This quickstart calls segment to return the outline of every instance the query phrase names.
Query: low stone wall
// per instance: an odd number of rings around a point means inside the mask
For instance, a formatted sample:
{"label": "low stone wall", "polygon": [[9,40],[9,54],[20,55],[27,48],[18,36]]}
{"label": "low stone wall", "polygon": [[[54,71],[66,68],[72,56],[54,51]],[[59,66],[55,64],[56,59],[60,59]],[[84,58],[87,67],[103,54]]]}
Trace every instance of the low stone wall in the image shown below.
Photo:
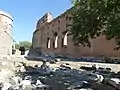
{"label": "low stone wall", "polygon": [[[120,64],[113,64],[101,63],[87,62],[67,62],[70,63],[71,66],[75,67],[75,69],[78,69],[82,66],[86,66],[91,67],[92,65],[96,65],[97,69],[98,67],[107,68],[111,68],[112,70],[112,71],[116,72],[120,71]],[[64,63],[66,63],[65,61]]]}
{"label": "low stone wall", "polygon": [[84,62],[80,62],[80,65],[83,66],[89,66],[96,65],[96,67],[109,68],[113,69],[111,70],[116,72],[120,71],[120,64],[111,64],[103,63],[99,63],[87,62],[88,63]]}

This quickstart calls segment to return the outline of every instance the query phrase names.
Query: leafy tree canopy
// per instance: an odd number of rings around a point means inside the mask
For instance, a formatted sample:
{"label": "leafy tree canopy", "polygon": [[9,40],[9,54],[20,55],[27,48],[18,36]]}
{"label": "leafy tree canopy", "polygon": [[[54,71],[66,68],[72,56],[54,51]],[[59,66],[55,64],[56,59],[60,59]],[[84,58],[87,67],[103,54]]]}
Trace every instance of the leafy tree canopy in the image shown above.
{"label": "leafy tree canopy", "polygon": [[72,12],[73,20],[73,22],[72,29],[70,30],[73,35],[73,38],[75,42],[80,43],[85,46],[87,46],[86,45],[90,47],[90,38],[93,39],[102,35],[105,35],[107,40],[115,39],[116,43],[116,48],[117,50],[120,49],[120,0],[72,0],[74,5],[74,8]]}
{"label": "leafy tree canopy", "polygon": [[19,44],[16,44],[16,49],[19,49],[21,45],[22,46],[25,47],[26,50],[30,49],[31,45],[32,45],[31,42],[27,41],[20,41]]}

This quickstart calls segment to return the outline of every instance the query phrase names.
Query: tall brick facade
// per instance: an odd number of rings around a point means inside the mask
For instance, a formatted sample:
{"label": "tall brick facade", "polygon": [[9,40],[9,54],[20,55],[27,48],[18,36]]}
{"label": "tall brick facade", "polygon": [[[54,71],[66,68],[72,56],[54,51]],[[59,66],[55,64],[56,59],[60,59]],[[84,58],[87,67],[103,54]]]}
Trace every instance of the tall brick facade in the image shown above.
{"label": "tall brick facade", "polygon": [[[115,45],[116,45],[114,40],[109,40],[111,41],[106,40],[104,36],[99,37],[93,40],[91,40],[91,44],[92,46],[91,48],[85,47],[84,47],[81,45],[76,45],[72,38],[72,35],[68,35],[69,32],[66,31],[71,28],[67,25],[72,24],[72,20],[71,16],[69,12],[71,10],[67,10],[67,11],[60,15],[57,18],[53,19],[49,18],[52,17],[51,14],[48,14],[44,15],[40,20],[39,19],[36,27],[36,29],[33,34],[33,49],[38,48],[43,52],[51,52],[55,53],[64,54],[66,55],[78,57],[83,56],[100,56],[102,55],[114,57],[120,57],[120,51],[114,51],[114,49]],[[41,21],[42,23],[42,24],[40,23]]]}

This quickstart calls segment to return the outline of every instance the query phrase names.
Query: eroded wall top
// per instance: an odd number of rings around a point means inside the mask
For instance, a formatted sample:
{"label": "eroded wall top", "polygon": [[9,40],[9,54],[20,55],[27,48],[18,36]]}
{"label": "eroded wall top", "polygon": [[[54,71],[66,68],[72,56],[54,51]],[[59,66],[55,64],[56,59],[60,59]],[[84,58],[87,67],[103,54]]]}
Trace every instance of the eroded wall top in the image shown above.
{"label": "eroded wall top", "polygon": [[0,10],[0,26],[1,30],[2,28],[9,33],[11,32],[13,25],[13,19],[11,15],[5,12]]}

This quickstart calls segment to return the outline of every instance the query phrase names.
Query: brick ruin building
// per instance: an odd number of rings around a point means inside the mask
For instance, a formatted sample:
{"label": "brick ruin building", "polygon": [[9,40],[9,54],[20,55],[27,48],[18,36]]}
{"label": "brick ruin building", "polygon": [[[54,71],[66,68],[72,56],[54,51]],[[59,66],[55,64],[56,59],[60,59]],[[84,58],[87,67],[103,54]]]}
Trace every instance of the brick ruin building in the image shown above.
{"label": "brick ruin building", "polygon": [[45,52],[50,52],[62,54],[71,56],[75,57],[86,56],[99,56],[103,55],[113,57],[119,57],[120,55],[120,51],[115,51],[114,48],[116,44],[114,40],[106,40],[104,36],[99,37],[93,40],[91,40],[91,44],[92,46],[91,48],[85,47],[84,47],[81,45],[76,45],[72,38],[72,35],[69,35],[69,32],[66,31],[71,28],[67,25],[72,24],[72,20],[71,16],[69,12],[72,9],[70,9],[68,10],[57,17],[53,19],[51,13],[46,13],[43,17],[38,20],[36,27],[36,29],[33,34],[32,42],[33,46],[33,49],[39,48],[40,51]]}

